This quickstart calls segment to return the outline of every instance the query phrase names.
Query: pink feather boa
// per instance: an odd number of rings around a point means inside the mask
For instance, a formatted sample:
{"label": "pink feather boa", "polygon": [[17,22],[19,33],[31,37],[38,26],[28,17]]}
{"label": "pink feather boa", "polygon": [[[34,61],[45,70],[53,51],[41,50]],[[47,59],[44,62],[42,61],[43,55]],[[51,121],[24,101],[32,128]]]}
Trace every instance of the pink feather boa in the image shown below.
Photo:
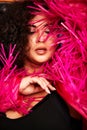
{"label": "pink feather boa", "polygon": [[38,10],[46,16],[46,18],[51,25],[52,25],[50,28],[51,32],[50,35],[52,35],[56,38],[54,43],[53,46],[55,46],[55,44],[60,47],[59,48],[55,53],[50,64],[46,64],[45,70],[44,68],[45,73],[49,75],[51,80],[55,83],[58,93],[63,97],[65,101],[73,107],[86,119],[87,119],[87,8],[84,2],[75,3],[71,1],[72,2],[67,1],[53,0],[44,0],[48,7],[48,9],[45,9],[43,5],[45,5],[44,4],[36,2],[37,7],[38,5],[37,10]]}
{"label": "pink feather boa", "polygon": [[27,114],[29,112],[28,109],[31,105],[31,102],[36,100],[34,99],[36,98],[28,98],[25,96],[19,93],[19,85],[21,80],[25,75],[25,74],[24,70],[18,70],[16,65],[13,67],[12,67],[15,60],[17,56],[13,57],[13,53],[16,46],[15,44],[12,48],[12,46],[10,43],[9,50],[9,54],[8,59],[6,56],[3,44],[0,44],[0,60],[3,64],[5,66],[1,69],[0,70],[0,112],[4,112],[4,113],[9,110],[12,110],[20,112],[18,113]]}

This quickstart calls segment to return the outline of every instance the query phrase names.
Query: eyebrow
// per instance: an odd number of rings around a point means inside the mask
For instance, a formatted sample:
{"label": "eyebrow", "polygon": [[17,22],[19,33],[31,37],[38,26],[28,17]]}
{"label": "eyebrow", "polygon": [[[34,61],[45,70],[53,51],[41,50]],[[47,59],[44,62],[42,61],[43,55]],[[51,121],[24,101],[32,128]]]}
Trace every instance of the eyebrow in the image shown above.
{"label": "eyebrow", "polygon": [[[27,25],[35,28],[37,27],[37,26],[33,24],[32,24]],[[48,26],[48,24],[45,24],[44,27]]]}
{"label": "eyebrow", "polygon": [[32,24],[27,25],[35,28],[37,27],[33,24]]}

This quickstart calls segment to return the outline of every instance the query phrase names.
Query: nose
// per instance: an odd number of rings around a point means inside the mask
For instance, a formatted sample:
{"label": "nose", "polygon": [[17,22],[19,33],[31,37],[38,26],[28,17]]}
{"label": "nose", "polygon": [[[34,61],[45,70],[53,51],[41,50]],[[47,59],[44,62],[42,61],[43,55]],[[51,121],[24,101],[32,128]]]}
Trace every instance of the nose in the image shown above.
{"label": "nose", "polygon": [[38,40],[36,41],[41,42],[45,42],[47,35],[45,32],[41,31],[39,31],[38,34]]}

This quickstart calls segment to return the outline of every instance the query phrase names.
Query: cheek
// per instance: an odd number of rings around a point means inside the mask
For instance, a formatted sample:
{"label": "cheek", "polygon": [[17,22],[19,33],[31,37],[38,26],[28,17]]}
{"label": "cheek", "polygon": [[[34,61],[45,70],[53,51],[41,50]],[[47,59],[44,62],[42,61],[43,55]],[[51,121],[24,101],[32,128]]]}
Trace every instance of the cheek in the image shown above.
{"label": "cheek", "polygon": [[28,37],[28,42],[30,43],[30,47],[32,44],[36,44],[36,36],[37,35],[33,34]]}
{"label": "cheek", "polygon": [[54,52],[56,50],[56,46],[53,40],[49,40],[48,42],[47,40],[47,44],[49,51]]}
{"label": "cheek", "polygon": [[53,56],[56,50],[56,46],[51,46],[50,44],[49,52],[51,56]]}
{"label": "cheek", "polygon": [[52,36],[48,36],[47,40],[46,41],[46,42],[51,48],[55,43],[55,41],[53,37]]}
{"label": "cheek", "polygon": [[47,41],[50,51],[54,52],[56,49],[56,45],[54,37],[50,36]]}
{"label": "cheek", "polygon": [[34,39],[31,37],[29,37],[28,40],[28,42],[26,46],[26,51],[30,51],[34,46]]}

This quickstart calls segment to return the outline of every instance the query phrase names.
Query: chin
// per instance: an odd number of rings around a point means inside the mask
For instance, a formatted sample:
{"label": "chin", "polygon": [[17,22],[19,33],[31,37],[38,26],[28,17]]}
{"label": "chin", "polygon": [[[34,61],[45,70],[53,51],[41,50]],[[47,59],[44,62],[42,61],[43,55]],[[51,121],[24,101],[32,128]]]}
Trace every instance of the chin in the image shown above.
{"label": "chin", "polygon": [[42,65],[48,61],[48,60],[44,61],[36,62],[40,65]]}

